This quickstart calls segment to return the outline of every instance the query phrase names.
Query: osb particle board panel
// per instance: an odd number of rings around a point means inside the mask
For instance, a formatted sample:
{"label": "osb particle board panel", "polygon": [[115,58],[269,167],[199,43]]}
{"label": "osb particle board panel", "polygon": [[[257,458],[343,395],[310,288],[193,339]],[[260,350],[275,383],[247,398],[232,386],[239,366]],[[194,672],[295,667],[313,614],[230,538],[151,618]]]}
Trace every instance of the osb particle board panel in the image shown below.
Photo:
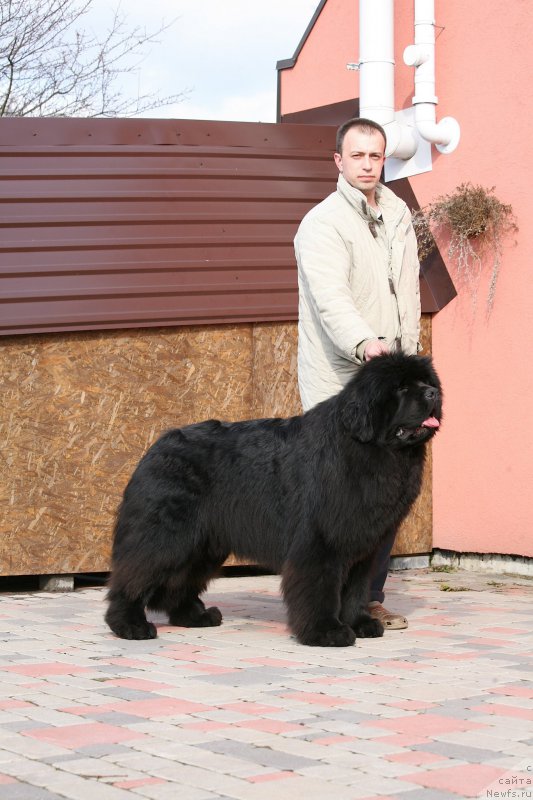
{"label": "osb particle board panel", "polygon": [[[106,571],[109,567],[112,521],[123,489],[138,459],[164,429],[211,417],[227,419],[292,415],[300,412],[296,364],[297,332],[295,323],[194,327],[99,333],[60,334],[4,338],[0,344],[0,366],[4,380],[3,402],[0,411],[0,434],[3,440],[3,458],[0,464],[0,575]],[[429,464],[423,493],[397,541],[395,552],[408,554],[431,550],[431,472]],[[425,352],[429,352],[429,321],[424,325]]]}
{"label": "osb particle board panel", "polygon": [[253,331],[253,417],[286,417],[302,413],[297,380],[297,323],[274,324],[270,323],[261,324],[255,323]]}
{"label": "osb particle board panel", "polygon": [[[431,446],[428,446],[427,451],[422,490],[409,515],[404,522],[398,534],[392,551],[393,555],[406,555],[432,552],[432,528],[433,524],[432,511],[432,459]],[[431,315],[423,315],[421,327],[421,343],[423,348],[422,355],[431,355]]]}
{"label": "osb particle board panel", "polygon": [[392,555],[411,555],[431,552],[432,548],[432,471],[431,446],[427,450],[422,489],[420,494],[412,508],[410,513],[400,528],[392,551]]}
{"label": "osb particle board panel", "polygon": [[113,332],[4,338],[0,345],[0,366],[4,380],[3,402],[0,411],[0,430],[3,441],[1,464],[0,574],[43,574],[108,570],[113,516],[122,491],[138,459],[164,429],[215,416],[231,419],[248,418],[251,406],[251,325],[236,325]]}

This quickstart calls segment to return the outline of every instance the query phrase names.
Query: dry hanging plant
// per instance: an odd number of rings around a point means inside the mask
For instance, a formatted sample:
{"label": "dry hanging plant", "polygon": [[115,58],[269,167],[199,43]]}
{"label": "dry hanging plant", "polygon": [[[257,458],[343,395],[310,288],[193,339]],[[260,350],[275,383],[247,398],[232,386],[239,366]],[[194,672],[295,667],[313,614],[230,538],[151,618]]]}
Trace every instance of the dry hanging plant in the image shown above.
{"label": "dry hanging plant", "polygon": [[518,229],[511,205],[501,203],[494,195],[495,186],[489,189],[464,182],[451,193],[442,196],[413,214],[413,223],[417,237],[420,261],[428,256],[436,246],[432,231],[445,230],[450,234],[448,253],[455,263],[459,280],[465,283],[471,294],[475,307],[477,299],[477,286],[484,258],[489,255],[492,260],[492,271],[487,300],[487,313],[490,314],[493,306],[497,279],[501,265],[503,237],[511,233],[516,233]]}

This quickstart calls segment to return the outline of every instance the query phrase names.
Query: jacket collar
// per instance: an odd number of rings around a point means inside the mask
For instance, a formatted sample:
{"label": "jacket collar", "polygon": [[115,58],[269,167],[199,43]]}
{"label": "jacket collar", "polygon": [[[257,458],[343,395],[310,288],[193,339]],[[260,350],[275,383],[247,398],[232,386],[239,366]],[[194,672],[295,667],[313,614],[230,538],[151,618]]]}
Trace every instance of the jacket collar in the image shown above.
{"label": "jacket collar", "polygon": [[[359,190],[349,184],[342,174],[339,174],[337,185],[337,191],[357,212],[366,222],[376,218],[376,212],[368,203],[364,194]],[[396,195],[392,191],[379,182],[376,188],[376,197],[386,223],[399,221],[404,215],[407,208],[406,204]]]}

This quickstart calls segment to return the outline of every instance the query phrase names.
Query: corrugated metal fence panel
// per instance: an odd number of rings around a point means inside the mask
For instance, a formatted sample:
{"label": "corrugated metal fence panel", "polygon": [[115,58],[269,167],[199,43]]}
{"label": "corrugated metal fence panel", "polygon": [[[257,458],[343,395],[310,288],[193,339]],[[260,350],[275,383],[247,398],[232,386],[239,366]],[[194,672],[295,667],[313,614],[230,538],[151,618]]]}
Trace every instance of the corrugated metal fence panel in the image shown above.
{"label": "corrugated metal fence panel", "polygon": [[0,334],[159,326],[217,322],[292,320],[297,319],[297,281],[292,241],[304,213],[334,189],[337,172],[332,159],[335,131],[329,126],[172,120],[0,119]]}

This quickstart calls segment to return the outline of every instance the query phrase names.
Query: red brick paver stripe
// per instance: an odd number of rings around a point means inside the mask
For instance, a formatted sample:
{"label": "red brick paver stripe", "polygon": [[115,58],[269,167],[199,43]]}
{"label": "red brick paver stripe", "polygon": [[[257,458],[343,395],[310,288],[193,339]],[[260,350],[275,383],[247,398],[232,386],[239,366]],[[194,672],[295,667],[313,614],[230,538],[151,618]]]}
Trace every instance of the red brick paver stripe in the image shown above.
{"label": "red brick paver stripe", "polygon": [[245,779],[252,783],[261,783],[271,781],[277,781],[289,778],[295,777],[294,773],[289,771],[280,771],[282,772],[270,773],[253,776],[249,776]]}
{"label": "red brick paver stripe", "polygon": [[74,749],[94,744],[113,743],[142,738],[146,738],[146,734],[115,726],[96,722],[76,725],[65,726],[57,728],[46,728],[21,731],[23,735],[62,746],[68,749]]}
{"label": "red brick paver stripe", "polygon": [[13,699],[9,699],[0,701],[0,710],[7,710],[25,708],[33,706],[33,704],[26,701],[17,700]]}
{"label": "red brick paver stripe", "polygon": [[515,717],[529,720],[533,720],[533,709],[519,708],[502,704],[494,704],[488,703],[472,707],[473,711],[500,716]]}
{"label": "red brick paver stripe", "polygon": [[486,690],[490,694],[494,694],[520,697],[533,698],[533,688],[524,687],[518,686],[502,686]]}
{"label": "red brick paver stripe", "polygon": [[69,707],[60,710],[65,712],[82,716],[86,716],[114,711],[144,718],[193,713],[203,711],[213,711],[214,707],[176,698],[156,697],[158,698],[135,701],[119,701],[99,706]]}
{"label": "red brick paver stripe", "polygon": [[17,783],[16,779],[12,778],[11,776],[3,775],[5,774],[0,774],[0,785],[3,785]]}
{"label": "red brick paver stripe", "polygon": [[354,699],[350,699],[317,693],[303,692],[295,692],[282,695],[282,697],[305,703],[315,704],[333,707],[340,705],[351,704],[358,701]]}
{"label": "red brick paver stripe", "polygon": [[420,784],[424,787],[453,792],[462,797],[476,797],[492,783],[505,774],[506,770],[490,766],[475,764],[469,764],[454,767],[450,767],[398,776],[399,780]]}
{"label": "red brick paver stripe", "polygon": [[22,664],[4,667],[3,670],[7,672],[12,672],[37,678],[40,678],[46,675],[60,675],[90,672],[92,668],[60,663],[47,663],[37,664],[33,663],[31,664]]}
{"label": "red brick paver stripe", "polygon": [[419,714],[415,716],[410,716],[391,719],[366,721],[361,722],[361,725],[388,729],[405,734],[431,736],[446,733],[479,729],[488,727],[487,725],[478,723],[472,723],[462,720],[442,716],[425,714]]}

